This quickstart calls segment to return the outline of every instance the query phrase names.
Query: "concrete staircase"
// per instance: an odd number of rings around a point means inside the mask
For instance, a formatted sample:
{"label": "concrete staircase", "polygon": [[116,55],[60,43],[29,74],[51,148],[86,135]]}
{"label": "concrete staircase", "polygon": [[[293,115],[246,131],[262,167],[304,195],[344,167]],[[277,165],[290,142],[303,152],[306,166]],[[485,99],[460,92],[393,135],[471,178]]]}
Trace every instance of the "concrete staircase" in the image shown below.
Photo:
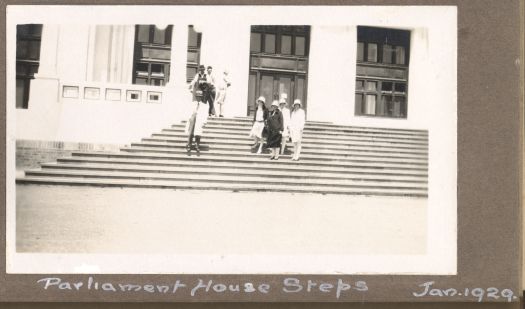
{"label": "concrete staircase", "polygon": [[204,130],[200,156],[193,151],[189,157],[185,149],[187,138],[184,132],[184,123],[174,125],[128,146],[115,153],[97,152],[74,152],[71,157],[60,158],[54,163],[43,163],[40,170],[29,170],[15,181],[19,184],[46,184],[183,189],[242,191],[260,191],[325,194],[338,194],[427,197],[428,143],[428,131],[340,126],[329,123],[307,122],[304,132],[301,161],[291,161],[291,142],[288,150],[278,161],[270,160],[268,154],[255,154],[251,149],[252,139],[248,137],[252,122],[249,118],[210,118]]}

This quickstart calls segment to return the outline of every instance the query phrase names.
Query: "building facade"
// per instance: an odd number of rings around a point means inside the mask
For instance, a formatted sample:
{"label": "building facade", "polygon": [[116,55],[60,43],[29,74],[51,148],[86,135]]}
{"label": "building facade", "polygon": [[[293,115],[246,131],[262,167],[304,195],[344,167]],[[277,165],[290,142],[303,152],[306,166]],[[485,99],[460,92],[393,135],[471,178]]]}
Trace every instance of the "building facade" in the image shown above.
{"label": "building facade", "polygon": [[268,105],[274,99],[286,96],[289,102],[300,98],[309,121],[322,121],[359,126],[427,129],[429,106],[437,103],[431,99],[435,64],[432,60],[439,50],[439,45],[430,34],[437,29],[406,27],[401,24],[383,25],[260,25],[225,23],[219,26],[178,24],[164,25],[87,25],[21,24],[17,26],[16,77],[16,139],[126,144],[187,118],[193,106],[188,84],[200,64],[212,66],[217,80],[226,70],[232,85],[228,89],[224,114],[228,117],[241,117],[253,115],[256,97],[264,96]]}

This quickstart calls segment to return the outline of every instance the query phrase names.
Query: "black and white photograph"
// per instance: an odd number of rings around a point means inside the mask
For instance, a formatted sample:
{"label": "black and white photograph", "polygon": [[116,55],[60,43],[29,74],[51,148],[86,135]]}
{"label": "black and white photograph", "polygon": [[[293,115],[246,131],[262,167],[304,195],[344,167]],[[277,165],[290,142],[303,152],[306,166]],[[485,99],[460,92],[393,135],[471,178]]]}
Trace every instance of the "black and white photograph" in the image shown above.
{"label": "black and white photograph", "polygon": [[209,274],[457,274],[457,9],[450,6],[19,6],[7,6],[7,212],[7,273]]}

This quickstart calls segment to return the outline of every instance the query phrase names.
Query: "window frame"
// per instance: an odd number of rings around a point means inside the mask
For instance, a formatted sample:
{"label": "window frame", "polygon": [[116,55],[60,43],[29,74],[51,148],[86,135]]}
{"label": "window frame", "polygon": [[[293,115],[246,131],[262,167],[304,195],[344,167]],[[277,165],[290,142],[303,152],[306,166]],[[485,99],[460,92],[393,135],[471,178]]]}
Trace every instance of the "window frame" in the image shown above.
{"label": "window frame", "polygon": [[[38,71],[40,62],[41,44],[43,24],[22,24],[17,26],[16,39],[17,44],[16,57],[16,77],[15,82],[23,83],[22,103],[20,107],[18,104],[18,98],[15,98],[16,109],[29,109],[29,97],[31,80],[35,78],[35,75]],[[37,46],[37,55],[36,59],[25,57],[19,57],[18,50],[20,42],[38,42]],[[26,31],[29,33],[21,33],[22,26],[32,30]]]}
{"label": "window frame", "polygon": [[[165,29],[165,44],[155,43],[154,40],[156,25],[135,25],[135,40],[134,44],[135,48],[133,66],[133,75],[132,84],[152,86],[165,86],[169,81],[170,77],[171,55],[173,25],[168,25]],[[168,59],[153,58],[149,57],[149,58],[140,57],[144,48],[151,49],[168,51],[169,55]],[[139,42],[138,38],[139,34],[139,27],[148,27],[149,31],[148,42]],[[152,75],[152,65],[162,65],[164,68],[164,72],[163,76],[158,76]],[[147,71],[138,71],[139,65],[145,65],[148,67],[146,76],[138,73]],[[137,83],[137,79],[145,79],[147,83]],[[160,85],[151,84],[160,79]]]}

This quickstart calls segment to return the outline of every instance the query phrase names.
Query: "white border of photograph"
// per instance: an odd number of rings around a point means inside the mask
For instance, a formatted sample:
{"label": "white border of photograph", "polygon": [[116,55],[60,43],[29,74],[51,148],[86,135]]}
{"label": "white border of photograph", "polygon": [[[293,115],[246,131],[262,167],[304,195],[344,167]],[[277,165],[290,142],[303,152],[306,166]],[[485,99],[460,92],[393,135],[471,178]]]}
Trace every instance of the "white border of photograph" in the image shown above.
{"label": "white border of photograph", "polygon": [[[204,274],[276,274],[291,273],[314,274],[418,274],[455,275],[457,270],[457,7],[451,6],[218,6],[7,6],[7,113],[6,228],[7,232],[6,265],[8,273],[121,273],[142,274],[155,273]],[[197,18],[200,23],[214,23],[219,15],[225,22],[234,23],[239,19],[254,25],[320,25],[324,26],[353,24],[391,27],[393,19],[398,26],[408,29],[415,27],[427,27],[436,44],[440,44],[440,54],[433,53],[429,68],[435,70],[435,79],[429,82],[435,100],[442,103],[428,111],[429,149],[429,176],[427,222],[427,254],[417,255],[228,255],[161,255],[73,254],[16,254],[15,153],[16,132],[15,105],[15,68],[16,24],[31,23],[55,23],[59,19],[61,24],[164,24],[188,25],[194,24]]]}

